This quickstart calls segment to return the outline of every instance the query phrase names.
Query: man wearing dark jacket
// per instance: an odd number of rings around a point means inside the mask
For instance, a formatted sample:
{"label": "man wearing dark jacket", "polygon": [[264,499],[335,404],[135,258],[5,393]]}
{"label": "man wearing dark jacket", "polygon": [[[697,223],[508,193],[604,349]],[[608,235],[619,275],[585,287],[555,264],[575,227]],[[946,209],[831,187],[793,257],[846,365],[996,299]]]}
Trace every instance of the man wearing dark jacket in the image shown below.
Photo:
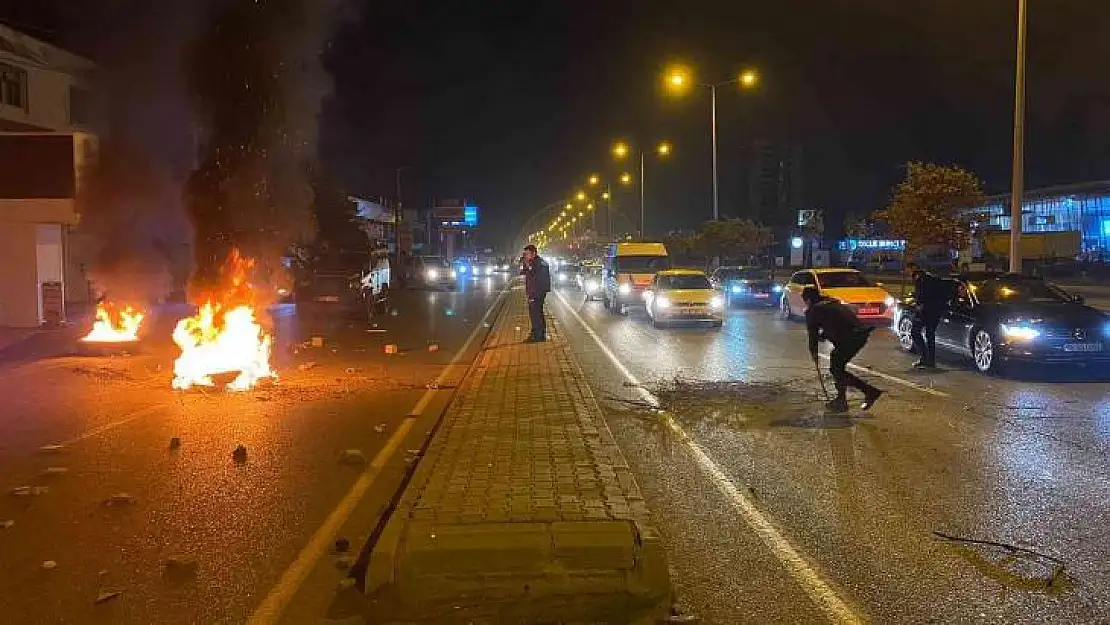
{"label": "man wearing dark jacket", "polygon": [[531,333],[526,342],[541,342],[546,341],[546,326],[543,307],[546,296],[551,289],[551,283],[549,267],[545,260],[537,254],[537,248],[533,245],[527,245],[524,249],[520,274],[525,276],[525,283],[529,306],[529,313],[531,324]]}
{"label": "man wearing dark jacket", "polygon": [[958,291],[958,281],[939,278],[921,269],[915,263],[910,263],[907,267],[912,275],[916,310],[912,320],[911,334],[915,350],[919,355],[919,359],[913,366],[918,369],[935,368],[935,334],[941,318]]}
{"label": "man wearing dark jacket", "polygon": [[883,392],[847,371],[847,366],[851,360],[865,345],[873,328],[862,324],[850,308],[833,299],[822,297],[817,287],[809,286],[803,290],[802,297],[807,306],[805,314],[811,356],[816,366],[818,358],[818,343],[822,340],[829,340],[835,346],[830,355],[830,369],[837,392],[836,398],[825,404],[829,411],[840,413],[847,411],[846,389],[849,385],[864,393],[863,411],[870,409]]}

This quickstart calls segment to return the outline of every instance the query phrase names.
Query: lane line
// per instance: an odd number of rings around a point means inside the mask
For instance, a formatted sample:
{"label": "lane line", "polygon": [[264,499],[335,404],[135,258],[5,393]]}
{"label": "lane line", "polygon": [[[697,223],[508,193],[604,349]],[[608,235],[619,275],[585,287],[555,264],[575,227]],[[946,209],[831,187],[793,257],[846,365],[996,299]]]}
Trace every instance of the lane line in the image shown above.
{"label": "lane line", "polygon": [[[450,389],[431,388],[426,390],[415,406],[362,473],[286,570],[246,622],[250,625],[271,625],[279,622],[286,609],[320,559],[328,550],[333,539],[361,501],[366,492],[395,453],[416,422],[415,418],[428,404],[436,393],[450,391]],[[485,314],[449,363],[436,378],[436,387],[442,386],[448,375],[461,361],[503,298],[507,290],[502,290],[498,297],[487,309]]]}
{"label": "lane line", "polygon": [[[692,456],[718,489],[734,507],[748,526],[762,541],[819,609],[834,623],[859,624],[866,622],[824,577],[817,567],[787,540],[774,524],[729,478],[710,457],[668,413],[660,412],[663,422],[690,451]],[[561,293],[555,293],[564,306],[577,320],[599,348],[632,387],[651,405],[658,407],[662,404],[617,357],[594,330],[568,302]]]}
{"label": "lane line", "polygon": [[160,409],[169,407],[172,403],[164,402],[140,409],[130,413],[119,419],[91,429],[75,437],[60,443],[63,447],[67,447],[79,442],[92,438],[138,419]]}
{"label": "lane line", "polygon": [[[847,368],[863,373],[874,375],[881,378],[924,393],[944,398],[952,398],[949,393],[921,385],[911,381],[870,368],[853,363],[849,363]],[[822,352],[819,357],[827,361],[830,357]]]}

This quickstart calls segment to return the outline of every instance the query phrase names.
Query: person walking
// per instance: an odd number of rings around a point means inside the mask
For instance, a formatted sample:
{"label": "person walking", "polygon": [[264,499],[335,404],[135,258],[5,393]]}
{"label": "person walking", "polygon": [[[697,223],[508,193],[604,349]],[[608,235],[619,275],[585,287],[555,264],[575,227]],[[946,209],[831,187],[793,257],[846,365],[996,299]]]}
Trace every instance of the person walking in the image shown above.
{"label": "person walking", "polygon": [[912,365],[916,369],[935,369],[936,337],[936,330],[951,301],[957,295],[959,283],[954,280],[940,278],[922,269],[915,263],[909,263],[907,267],[913,280],[915,312],[912,319],[911,336],[915,350],[919,356],[919,360]]}
{"label": "person walking", "polygon": [[807,307],[805,312],[810,354],[816,367],[818,360],[818,343],[825,339],[833,344],[829,367],[838,395],[826,404],[828,411],[842,413],[848,410],[846,391],[849,386],[860,390],[865,396],[860,409],[869,410],[884,392],[847,371],[848,365],[864,346],[874,328],[862,324],[851,309],[838,301],[823,297],[815,286],[808,286],[803,289],[802,298]]}
{"label": "person walking", "polygon": [[550,270],[546,261],[538,255],[537,248],[530,244],[524,248],[521,260],[521,273],[525,278],[526,293],[528,298],[531,333],[526,342],[546,342],[546,325],[543,307],[546,296],[551,290]]}

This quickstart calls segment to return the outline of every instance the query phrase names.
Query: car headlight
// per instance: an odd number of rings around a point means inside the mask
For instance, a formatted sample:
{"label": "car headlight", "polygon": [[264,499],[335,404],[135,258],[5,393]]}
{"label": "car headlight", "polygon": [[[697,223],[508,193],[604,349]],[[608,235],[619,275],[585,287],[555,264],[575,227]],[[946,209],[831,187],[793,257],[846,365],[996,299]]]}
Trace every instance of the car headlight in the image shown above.
{"label": "car headlight", "polygon": [[654,298],[654,305],[658,308],[669,308],[671,304],[670,300],[664,296],[659,296]]}
{"label": "car headlight", "polygon": [[1001,327],[1002,332],[1005,337],[1012,340],[1029,341],[1036,339],[1041,334],[1040,330],[1024,324],[1002,324]]}
{"label": "car headlight", "polygon": [[713,296],[709,301],[709,305],[711,309],[720,309],[723,304],[722,299],[718,296]]}
{"label": "car headlight", "polygon": [[772,286],[772,292],[777,293],[781,293],[783,290],[783,286],[781,285],[776,284]]}
{"label": "car headlight", "polygon": [[632,285],[629,283],[621,283],[618,288],[619,294],[627,294],[631,293],[632,289]]}
{"label": "car headlight", "polygon": [[589,291],[593,291],[597,289],[599,285],[597,281],[593,280],[587,280],[585,283],[585,288]]}
{"label": "car headlight", "polygon": [[733,284],[730,289],[732,293],[737,294],[744,292],[744,286],[739,284]]}
{"label": "car headlight", "polygon": [[559,281],[566,281],[567,279],[567,274],[565,273],[559,273],[557,277]]}
{"label": "car headlight", "polygon": [[894,307],[897,302],[896,298],[888,295],[885,300],[885,304],[888,309]]}
{"label": "car headlight", "polygon": [[493,268],[491,267],[486,267],[485,271],[485,275],[492,275],[493,271]]}
{"label": "car headlight", "polygon": [[427,269],[425,273],[426,278],[430,280],[435,280],[438,276],[438,271],[435,269]]}
{"label": "car headlight", "polygon": [[449,277],[451,278],[455,278],[457,277],[457,273],[455,270],[451,270],[449,273]]}
{"label": "car headlight", "polygon": [[457,270],[458,273],[466,273],[468,268],[464,265],[460,265]]}

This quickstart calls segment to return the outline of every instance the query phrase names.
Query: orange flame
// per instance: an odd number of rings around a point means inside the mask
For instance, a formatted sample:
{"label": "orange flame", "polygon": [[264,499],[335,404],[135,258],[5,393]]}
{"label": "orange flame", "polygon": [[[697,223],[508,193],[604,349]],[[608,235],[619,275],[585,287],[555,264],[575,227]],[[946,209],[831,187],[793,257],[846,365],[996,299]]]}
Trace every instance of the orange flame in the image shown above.
{"label": "orange flame", "polygon": [[138,340],[138,329],[146,316],[129,305],[125,306],[120,310],[110,303],[102,301],[97,305],[94,324],[91,331],[80,340],[87,342],[130,342]]}
{"label": "orange flame", "polygon": [[187,389],[195,385],[214,386],[213,375],[238,372],[238,376],[227,386],[228,390],[238,391],[251,389],[264,379],[277,377],[270,365],[272,338],[256,320],[253,302],[253,292],[247,279],[247,273],[253,265],[252,261],[241,256],[237,250],[233,250],[224,268],[225,283],[218,292],[208,294],[195,316],[179,320],[173,333],[173,339],[181,350],[181,355],[175,360],[173,389]]}

